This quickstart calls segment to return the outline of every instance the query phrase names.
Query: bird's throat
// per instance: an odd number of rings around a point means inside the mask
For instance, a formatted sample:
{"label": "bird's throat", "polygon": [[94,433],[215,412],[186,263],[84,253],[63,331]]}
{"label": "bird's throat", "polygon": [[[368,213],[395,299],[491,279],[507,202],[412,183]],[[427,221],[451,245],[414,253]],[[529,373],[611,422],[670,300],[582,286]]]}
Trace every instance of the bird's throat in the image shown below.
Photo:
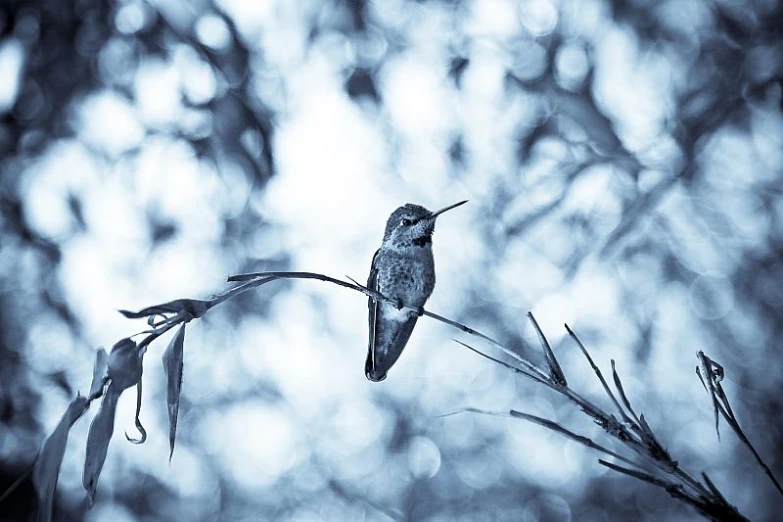
{"label": "bird's throat", "polygon": [[431,244],[432,242],[432,235],[430,234],[426,234],[422,236],[412,240],[413,245],[417,246],[418,247],[424,247]]}

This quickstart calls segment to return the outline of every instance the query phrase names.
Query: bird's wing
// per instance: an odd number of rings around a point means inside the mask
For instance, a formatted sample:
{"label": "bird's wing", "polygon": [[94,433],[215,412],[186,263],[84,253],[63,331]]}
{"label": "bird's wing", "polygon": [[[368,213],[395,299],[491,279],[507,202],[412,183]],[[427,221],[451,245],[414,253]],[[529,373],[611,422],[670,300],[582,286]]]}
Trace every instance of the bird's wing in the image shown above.
{"label": "bird's wing", "polygon": [[418,318],[417,314],[409,314],[407,319],[399,320],[400,312],[392,306],[384,304],[378,304],[374,328],[371,332],[370,344],[365,365],[365,373],[369,379],[376,382],[385,379],[387,373],[396,362],[407,344]]}
{"label": "bird's wing", "polygon": [[[377,318],[379,305],[376,300],[371,297],[368,299],[369,315],[368,313],[369,322],[369,335],[368,358],[374,368],[374,362]],[[370,290],[378,291],[377,276],[378,278],[378,269],[376,263],[380,250],[379,248],[375,253],[372,260],[370,272],[368,279],[367,286]]]}
{"label": "bird's wing", "polygon": [[[380,370],[383,376],[378,380],[383,380],[386,373],[397,360],[410,337],[418,318],[416,314],[410,314],[406,320],[400,320],[399,316],[400,312],[393,307],[369,297],[369,342],[367,359],[365,365],[365,371],[369,377],[371,368],[373,373]],[[367,287],[376,291],[380,291],[378,283],[378,271],[379,251],[374,255]]]}
{"label": "bird's wing", "polygon": [[[378,271],[376,263],[380,252],[379,248],[375,253],[372,260],[370,272],[367,283],[367,288],[372,289],[370,290],[378,291],[377,282]],[[369,307],[372,308],[375,301],[371,296],[369,299]]]}

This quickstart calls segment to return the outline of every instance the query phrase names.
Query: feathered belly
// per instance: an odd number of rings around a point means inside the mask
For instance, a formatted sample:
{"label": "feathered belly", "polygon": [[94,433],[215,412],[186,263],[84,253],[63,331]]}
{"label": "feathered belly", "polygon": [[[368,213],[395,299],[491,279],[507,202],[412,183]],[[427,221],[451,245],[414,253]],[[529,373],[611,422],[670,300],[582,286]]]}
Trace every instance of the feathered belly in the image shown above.
{"label": "feathered belly", "polygon": [[[405,322],[413,316],[417,315],[415,311],[406,308],[398,309],[393,306],[384,304],[382,307],[382,316],[384,320],[390,321],[401,322]],[[419,304],[414,306],[420,306]]]}
{"label": "feathered belly", "polygon": [[430,264],[416,260],[411,260],[405,263],[401,262],[389,266],[379,274],[378,281],[379,291],[388,297],[402,300],[405,304],[416,307],[423,306],[433,291],[434,285],[434,271]]}

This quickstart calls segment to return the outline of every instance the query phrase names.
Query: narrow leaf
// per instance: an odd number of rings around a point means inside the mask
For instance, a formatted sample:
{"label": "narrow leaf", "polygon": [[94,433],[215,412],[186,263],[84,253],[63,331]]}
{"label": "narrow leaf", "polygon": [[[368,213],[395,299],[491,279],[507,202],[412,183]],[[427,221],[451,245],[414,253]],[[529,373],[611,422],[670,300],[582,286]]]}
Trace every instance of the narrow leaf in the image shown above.
{"label": "narrow leaf", "polygon": [[601,459],[598,460],[600,464],[620,473],[633,477],[639,480],[644,481],[661,488],[668,492],[674,498],[680,499],[693,506],[701,512],[704,512],[705,504],[700,500],[687,493],[681,485],[652,475],[646,472],[624,467]]}
{"label": "narrow leaf", "polygon": [[88,501],[91,508],[93,504],[98,482],[106,457],[109,443],[113,432],[117,401],[122,391],[115,383],[111,382],[103,398],[101,406],[91,424],[87,440],[87,445],[83,478],[83,485],[88,495]]}
{"label": "narrow leaf", "polygon": [[39,506],[37,522],[50,522],[52,518],[53,504],[60,468],[66,447],[69,431],[71,427],[83,414],[87,409],[89,403],[85,397],[77,395],[71,402],[62,417],[58,425],[50,436],[46,440],[39,456],[34,466],[32,474],[32,481],[37,494]]}
{"label": "narrow leaf", "polygon": [[696,374],[703,386],[706,392],[707,391],[708,391],[706,384],[701,374],[700,368],[697,364],[695,371],[696,371]]}
{"label": "narrow leaf", "polygon": [[619,412],[624,421],[628,422],[630,419],[620,404],[609,386],[600,369],[595,363],[586,348],[578,337],[566,323],[565,328],[573,340],[575,341],[601,383],[605,391]]}
{"label": "narrow leaf", "polygon": [[[701,367],[701,372],[699,372],[699,366],[697,366],[697,374],[710,395],[713,407],[715,429],[718,440],[720,441],[719,420],[719,405],[716,393],[711,364],[711,359],[700,350],[697,354]],[[703,373],[704,379],[702,379],[702,374]]]}
{"label": "narrow leaf", "polygon": [[533,415],[524,413],[516,410],[510,410],[509,414],[513,417],[520,418],[549,429],[586,446],[592,449],[600,449],[600,447],[587,437],[575,433],[561,426],[555,422],[550,420]]}
{"label": "narrow leaf", "polygon": [[599,458],[600,464],[619,472],[650,483],[656,485],[665,489],[671,485],[676,485],[671,483],[643,471],[626,468]]}
{"label": "narrow leaf", "polygon": [[179,299],[148,307],[136,312],[125,310],[119,310],[119,312],[128,318],[139,318],[168,313],[176,313],[185,312],[193,318],[198,318],[208,311],[214,304],[213,300],[208,301],[191,299]]}
{"label": "narrow leaf", "polygon": [[721,414],[740,440],[751,452],[760,466],[781,495],[783,495],[783,487],[751,442],[741,427],[732,410],[728,399],[722,387],[721,382],[726,375],[722,366],[704,354],[702,350],[697,354],[702,367],[702,372],[707,382],[709,392],[711,396],[716,419],[716,432],[718,424],[718,412]]}
{"label": "narrow leaf", "polygon": [[711,493],[717,497],[723,504],[729,504],[725,497],[723,495],[706,473],[707,472],[702,472],[701,474],[705,482]]}
{"label": "narrow leaf", "polygon": [[100,396],[103,387],[107,379],[108,357],[107,353],[101,346],[96,353],[96,358],[94,366],[93,375],[89,396],[92,398]]}
{"label": "narrow leaf", "polygon": [[563,371],[545,336],[539,326],[532,313],[528,312],[528,317],[537,332],[539,340],[543,350],[546,361],[550,370],[550,376],[555,383],[560,386],[567,387],[567,380]]}
{"label": "narrow leaf", "polygon": [[669,473],[674,473],[678,466],[678,462],[672,459],[671,455],[660,443],[647,422],[643,414],[640,414],[640,419],[641,435],[648,450],[660,467]]}
{"label": "narrow leaf", "polygon": [[114,422],[117,402],[119,397],[124,390],[139,383],[142,373],[142,360],[136,343],[128,337],[117,342],[113,347],[108,357],[106,374],[110,381],[100,408],[90,427],[87,442],[87,446],[83,479],[83,485],[87,492],[89,504],[93,505],[99,477],[107,455],[108,447],[114,428]]}
{"label": "narrow leaf", "polygon": [[608,448],[602,446],[586,436],[580,435],[561,426],[557,423],[548,419],[525,413],[515,410],[510,410],[509,414],[513,417],[523,419],[546,428],[554,432],[558,433],[587,447],[604,453],[613,457],[632,466],[637,466],[639,465]]}
{"label": "narrow leaf", "polygon": [[512,416],[508,413],[504,412],[493,411],[482,409],[470,407],[464,407],[443,414],[435,415],[439,418],[443,418],[460,414],[465,413],[477,413],[485,415],[504,417],[508,417]]}
{"label": "narrow leaf", "polygon": [[169,421],[170,461],[172,459],[175,443],[176,431],[183,370],[183,356],[185,324],[182,324],[168,346],[163,355],[163,362],[167,383],[167,402]]}
{"label": "narrow leaf", "polygon": [[537,375],[538,374],[531,373],[527,370],[517,368],[501,360],[488,355],[465,343],[456,339],[451,339],[455,342],[467,348],[475,353],[504,367],[514,372],[525,376],[537,382],[547,385],[550,383]]}
{"label": "narrow leaf", "polygon": [[611,363],[614,383],[617,389],[621,399],[624,405],[630,413],[633,418],[636,422],[634,428],[638,431],[640,431],[639,422],[640,424],[639,418],[631,406],[630,402],[626,395],[621,381],[619,375],[616,370],[616,365],[614,360],[612,358]]}
{"label": "narrow leaf", "polygon": [[138,439],[130,437],[126,431],[125,436],[128,441],[134,444],[142,444],[146,441],[147,435],[146,431],[140,421],[140,412],[142,404],[142,379],[139,379],[137,383],[137,400],[135,416],[135,425],[140,434]]}

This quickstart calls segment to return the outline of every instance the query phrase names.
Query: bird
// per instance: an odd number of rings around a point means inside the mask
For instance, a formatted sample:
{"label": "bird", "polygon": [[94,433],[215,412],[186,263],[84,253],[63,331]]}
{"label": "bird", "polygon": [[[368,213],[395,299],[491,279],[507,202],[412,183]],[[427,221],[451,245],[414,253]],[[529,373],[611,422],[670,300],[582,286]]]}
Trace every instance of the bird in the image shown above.
{"label": "bird", "polygon": [[445,212],[465,204],[465,200],[432,212],[422,206],[409,203],[394,210],[387,221],[381,246],[373,256],[367,287],[392,300],[395,304],[369,297],[369,342],[365,370],[366,378],[373,382],[383,381],[391,368],[399,358],[409,339],[418,319],[423,313],[424,305],[434,290],[435,274],[432,246],[432,239],[436,218]]}

